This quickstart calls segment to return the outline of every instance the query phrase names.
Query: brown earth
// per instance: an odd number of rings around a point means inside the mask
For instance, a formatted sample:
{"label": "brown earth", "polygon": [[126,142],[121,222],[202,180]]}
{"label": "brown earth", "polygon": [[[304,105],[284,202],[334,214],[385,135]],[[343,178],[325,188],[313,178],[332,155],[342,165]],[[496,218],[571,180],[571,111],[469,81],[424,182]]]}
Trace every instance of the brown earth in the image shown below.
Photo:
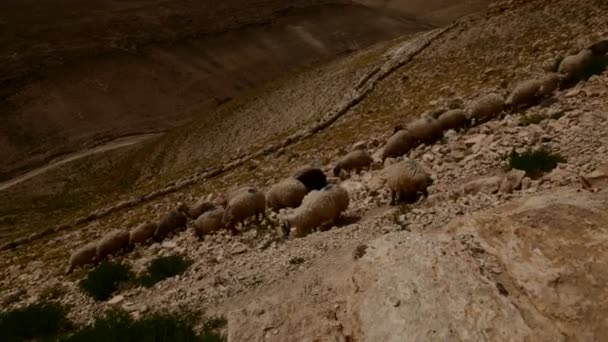
{"label": "brown earth", "polygon": [[[234,4],[225,4],[210,12],[201,7],[191,13],[187,11],[195,3],[179,2],[176,15],[159,11],[157,18],[152,15],[155,8],[165,9],[166,4],[120,9],[113,8],[101,9],[92,8],[67,22],[66,26],[55,26],[61,14],[57,5],[53,4],[54,11],[40,9],[40,22],[17,34],[28,21],[13,21],[9,13],[27,11],[23,6],[0,5],[0,13],[4,13],[7,36],[0,40],[3,47],[0,56],[10,60],[0,62],[4,69],[0,73],[5,78],[0,105],[3,115],[2,133],[0,137],[0,157],[6,161],[0,168],[0,180],[43,163],[53,157],[127,135],[164,131],[181,125],[243,92],[304,66],[331,58],[396,36],[427,29],[430,25],[410,19],[387,15],[363,6],[344,4],[317,5],[314,1],[282,7],[271,1],[261,2],[259,9],[226,13]],[[134,51],[112,48],[115,34],[138,45]],[[24,53],[43,59],[60,59],[60,64],[39,66]],[[79,13],[79,8],[60,7],[69,13]],[[211,20],[216,16],[226,17],[227,22]],[[133,14],[142,20],[129,20]]]}

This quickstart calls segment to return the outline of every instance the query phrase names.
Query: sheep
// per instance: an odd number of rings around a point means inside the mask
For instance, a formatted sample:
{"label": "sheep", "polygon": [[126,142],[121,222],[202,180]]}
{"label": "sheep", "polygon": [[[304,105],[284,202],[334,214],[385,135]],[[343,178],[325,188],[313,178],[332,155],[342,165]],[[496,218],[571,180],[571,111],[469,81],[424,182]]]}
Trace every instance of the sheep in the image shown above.
{"label": "sheep", "polygon": [[301,205],[297,208],[287,213],[283,213],[280,217],[281,226],[286,236],[289,236],[291,227],[295,225],[295,232],[294,237],[302,237],[308,235],[316,228],[320,227],[323,223],[330,222],[335,223],[342,213],[348,208],[349,202],[349,196],[348,191],[341,186],[336,184],[330,184],[320,190],[310,192],[303,200]]}
{"label": "sheep", "polygon": [[297,170],[293,173],[292,177],[298,180],[303,183],[306,187],[308,192],[315,190],[319,190],[327,185],[327,178],[323,171],[318,168],[310,167],[311,166],[306,166]]}
{"label": "sheep", "polygon": [[206,199],[202,199],[197,202],[191,207],[187,206],[186,204],[182,203],[178,206],[178,210],[184,213],[192,219],[196,219],[205,212],[214,208],[216,206]]}
{"label": "sheep", "polygon": [[424,170],[422,166],[413,160],[405,160],[405,161],[391,165],[384,170],[386,176],[387,184],[391,192],[391,206],[396,204],[396,195],[398,195],[400,201],[412,201],[416,199],[418,192],[422,193],[424,197],[428,197],[427,187],[432,185],[433,181],[429,174]]}
{"label": "sheep", "polygon": [[407,130],[400,130],[389,138],[386,144],[382,153],[382,161],[388,158],[392,158],[399,157],[405,154],[414,147],[414,140],[410,134]]}
{"label": "sheep", "polygon": [[153,237],[158,227],[157,223],[144,223],[132,229],[129,233],[129,243],[132,245],[145,242]]}
{"label": "sheep", "polygon": [[342,170],[348,172],[352,170],[358,171],[363,168],[369,168],[373,162],[373,159],[370,153],[364,150],[355,150],[340,158],[333,170],[334,174],[337,178]]}
{"label": "sheep", "polygon": [[561,79],[558,73],[549,73],[542,77],[541,77],[539,81],[541,86],[538,92],[538,95],[541,99],[547,97],[551,96],[555,90],[557,90],[560,84]]}
{"label": "sheep", "polygon": [[159,223],[154,234],[154,240],[159,242],[168,236],[171,232],[185,228],[187,223],[187,219],[185,215],[180,210],[172,209],[169,213],[164,216]]}
{"label": "sheep", "polygon": [[590,49],[595,56],[602,56],[608,53],[608,37],[605,38],[595,43],[589,47],[589,51]]}
{"label": "sheep", "polygon": [[468,114],[468,119],[476,124],[487,120],[497,115],[502,112],[505,106],[505,102],[503,98],[499,94],[492,93],[481,97],[471,103],[469,107]]}
{"label": "sheep", "polygon": [[295,178],[287,178],[272,186],[267,192],[266,195],[266,202],[268,206],[272,211],[277,212],[283,208],[295,208],[299,206],[302,200],[308,191],[305,185]]}
{"label": "sheep", "polygon": [[113,255],[120,251],[129,247],[130,235],[128,231],[122,230],[116,230],[109,233],[97,242],[96,251],[96,260],[100,261],[104,259],[106,256]]}
{"label": "sheep", "polygon": [[240,186],[235,186],[231,187],[228,191],[227,190],[223,197],[220,201],[220,205],[225,207],[232,198],[239,194],[243,192],[246,192],[251,190],[255,190],[255,187],[251,185],[242,185]]}
{"label": "sheep", "polygon": [[85,265],[93,263],[95,260],[97,248],[97,242],[91,242],[79,248],[71,254],[69,261],[69,265],[66,271],[66,275],[71,273],[76,267],[81,267]]}
{"label": "sheep", "polygon": [[566,81],[571,81],[580,78],[584,72],[586,68],[593,61],[594,57],[593,51],[589,49],[583,49],[578,54],[565,57],[560,63],[558,69],[558,73],[563,76]]}
{"label": "sheep", "polygon": [[527,106],[535,104],[539,97],[539,93],[542,85],[538,79],[532,79],[521,82],[517,85],[513,90],[507,99],[506,105],[512,108],[516,109],[522,106]]}
{"label": "sheep", "polygon": [[204,236],[219,230],[225,227],[223,222],[223,218],[225,211],[223,207],[217,207],[206,212],[197,218],[194,223],[194,230],[195,234],[198,238],[202,240]]}
{"label": "sheep", "polygon": [[330,184],[320,190],[313,191],[306,196],[299,207],[285,214],[280,217],[283,227],[287,229],[285,233],[289,235],[290,226],[296,226],[296,237],[301,237],[307,235],[315,228],[319,227],[326,222],[335,222],[343,211],[347,209],[349,204],[349,196],[347,191],[341,186],[334,184]]}
{"label": "sheep", "polygon": [[431,143],[435,141],[441,137],[443,132],[441,126],[437,120],[429,116],[423,116],[407,125],[407,131],[409,132],[415,143]]}
{"label": "sheep", "polygon": [[235,229],[236,224],[240,223],[244,224],[244,222],[248,217],[255,216],[257,220],[260,214],[263,219],[266,207],[266,199],[263,192],[261,192],[254,188],[240,193],[232,198],[226,206],[223,218],[223,222],[228,228],[233,235],[238,234],[238,230]]}
{"label": "sheep", "polygon": [[455,130],[467,126],[468,122],[467,118],[464,111],[460,109],[454,109],[444,112],[439,115],[438,119],[437,119],[441,127],[444,131],[451,129]]}

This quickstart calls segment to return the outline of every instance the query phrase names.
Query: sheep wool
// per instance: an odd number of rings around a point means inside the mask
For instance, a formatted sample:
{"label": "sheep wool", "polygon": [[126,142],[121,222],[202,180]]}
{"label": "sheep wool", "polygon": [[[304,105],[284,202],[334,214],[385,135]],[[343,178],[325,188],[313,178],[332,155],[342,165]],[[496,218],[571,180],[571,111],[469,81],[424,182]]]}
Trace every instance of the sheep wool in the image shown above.
{"label": "sheep wool", "polygon": [[96,256],[97,246],[97,242],[93,242],[85,245],[79,248],[71,254],[68,267],[65,274],[70,274],[76,267],[80,267],[94,262]]}
{"label": "sheep wool", "polygon": [[156,223],[144,223],[132,229],[129,233],[129,238],[130,244],[138,244],[143,243],[152,238],[158,226]]}
{"label": "sheep wool", "polygon": [[254,216],[258,219],[259,214],[263,218],[266,207],[266,199],[264,193],[263,193],[256,189],[249,189],[249,190],[238,194],[229,201],[224,213],[223,220],[224,223],[233,234],[239,233],[238,232],[235,227],[237,223],[243,223],[248,218]]}
{"label": "sheep wool", "polygon": [[469,115],[468,119],[475,123],[479,123],[487,120],[497,115],[502,112],[505,106],[505,102],[502,96],[493,93],[481,97],[471,103],[468,113]]}
{"label": "sheep wool", "polygon": [[195,234],[199,239],[203,239],[205,235],[207,235],[220,230],[220,229],[224,228],[223,217],[225,212],[223,207],[217,207],[213,209],[206,212],[197,218],[194,223],[194,230]]}
{"label": "sheep wool", "polygon": [[308,235],[316,228],[327,222],[334,222],[340,217],[341,213],[347,209],[349,204],[349,196],[348,191],[341,186],[335,184],[331,184],[318,191],[313,191],[304,198],[301,205],[290,213],[287,213],[280,218],[285,229],[285,233],[289,235],[290,228],[294,225],[295,229],[294,237],[302,237]]}
{"label": "sheep wool", "polygon": [[185,215],[180,211],[173,208],[170,212],[161,219],[154,234],[154,238],[156,241],[160,241],[167,237],[171,233],[178,230],[185,228],[187,223],[187,219]]}
{"label": "sheep wool", "polygon": [[533,105],[538,98],[539,93],[542,85],[540,81],[536,79],[532,79],[521,82],[513,89],[506,102],[507,105],[513,108],[517,108],[521,106],[526,106]]}
{"label": "sheep wool", "polygon": [[341,158],[337,163],[333,171],[337,178],[342,170],[348,172],[353,170],[358,171],[364,168],[369,168],[372,163],[373,163],[373,159],[370,153],[364,150],[354,150]]}
{"label": "sheep wool", "polygon": [[120,230],[116,230],[109,233],[97,242],[96,255],[96,260],[103,260],[106,256],[113,255],[126,248],[129,246],[129,242],[130,236],[128,231]]}
{"label": "sheep wool", "polygon": [[429,116],[423,116],[407,125],[407,130],[415,142],[424,143],[431,143],[435,141],[441,137],[443,132],[440,123],[435,119]]}
{"label": "sheep wool", "polygon": [[178,209],[184,213],[192,219],[196,219],[205,212],[214,208],[216,206],[210,202],[205,199],[202,199],[197,202],[191,207],[189,207],[185,204],[181,204]]}
{"label": "sheep wool", "polygon": [[302,200],[308,191],[305,185],[301,182],[294,178],[287,178],[272,186],[266,193],[266,201],[269,208],[275,212],[277,212],[283,208],[295,208],[299,206]]}
{"label": "sheep wool", "polygon": [[306,166],[299,169],[294,172],[292,177],[298,180],[304,184],[309,192],[313,190],[319,190],[327,185],[327,177],[321,169],[308,166]]}
{"label": "sheep wool", "polygon": [[383,161],[388,158],[394,158],[399,157],[409,152],[414,146],[414,140],[410,134],[407,130],[400,130],[389,138],[386,144],[382,153],[382,159]]}
{"label": "sheep wool", "polygon": [[584,49],[577,54],[568,56],[563,59],[560,64],[558,68],[558,73],[562,75],[566,80],[578,79],[584,71],[587,66],[593,61],[594,57],[592,50],[588,49]]}
{"label": "sheep wool", "polygon": [[539,97],[543,98],[551,96],[554,92],[554,91],[558,89],[559,85],[560,85],[561,79],[558,73],[548,73],[542,77],[539,81],[541,86],[538,92]]}
{"label": "sheep wool", "polygon": [[454,109],[444,112],[439,115],[438,119],[437,119],[441,127],[444,131],[451,129],[455,130],[466,126],[468,122],[467,118],[464,111],[460,109]]}
{"label": "sheep wool", "polygon": [[421,165],[413,160],[405,160],[405,161],[394,164],[385,169],[385,173],[387,180],[387,184],[391,192],[391,205],[395,205],[397,194],[400,200],[407,201],[415,200],[417,194],[420,192],[426,197],[428,197],[427,187],[431,185],[433,181],[429,174],[425,171]]}

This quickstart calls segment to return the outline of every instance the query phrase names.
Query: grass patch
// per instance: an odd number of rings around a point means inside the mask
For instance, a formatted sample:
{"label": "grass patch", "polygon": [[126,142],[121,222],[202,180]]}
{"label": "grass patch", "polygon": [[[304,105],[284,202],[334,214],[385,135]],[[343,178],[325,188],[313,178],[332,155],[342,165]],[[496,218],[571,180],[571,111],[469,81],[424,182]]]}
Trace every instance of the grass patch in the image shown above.
{"label": "grass patch", "polygon": [[86,278],[80,281],[79,286],[86,294],[99,301],[106,300],[117,290],[120,283],[126,282],[132,279],[132,272],[128,266],[121,264],[109,262],[104,262],[88,273]]}
{"label": "grass patch", "polygon": [[146,287],[150,287],[159,282],[167,278],[173,277],[184,273],[193,262],[179,255],[174,255],[172,256],[156,258],[151,262],[146,271],[139,279],[140,284]]}
{"label": "grass patch", "polygon": [[0,334],[2,341],[19,341],[35,339],[49,339],[64,330],[69,326],[69,322],[66,318],[66,309],[57,303],[49,302],[40,302],[25,307],[2,313],[0,313]]}
{"label": "grass patch", "polygon": [[554,169],[558,163],[566,162],[566,159],[560,155],[552,152],[545,148],[542,148],[537,150],[533,150],[529,149],[522,153],[517,153],[516,151],[512,151],[509,155],[507,160],[509,169],[516,169],[525,171],[527,176],[534,178],[540,177],[541,175]]}
{"label": "grass patch", "polygon": [[527,126],[531,124],[538,124],[544,120],[545,118],[546,117],[541,114],[535,113],[530,113],[532,114],[521,115],[519,119],[519,126]]}
{"label": "grass patch", "polygon": [[94,342],[119,341],[123,342],[140,341],[171,342],[210,341],[208,342],[225,341],[224,337],[212,331],[204,331],[199,335],[194,329],[196,322],[194,315],[187,313],[157,313],[135,320],[127,313],[121,310],[113,310],[108,312],[103,316],[97,319],[91,324],[82,328],[72,335],[62,340],[65,342]]}

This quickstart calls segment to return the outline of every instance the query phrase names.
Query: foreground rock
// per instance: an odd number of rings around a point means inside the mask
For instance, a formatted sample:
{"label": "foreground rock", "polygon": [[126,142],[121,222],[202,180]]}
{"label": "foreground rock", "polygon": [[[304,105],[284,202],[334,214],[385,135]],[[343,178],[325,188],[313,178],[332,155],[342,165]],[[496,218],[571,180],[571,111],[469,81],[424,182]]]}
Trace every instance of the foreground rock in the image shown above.
{"label": "foreground rock", "polygon": [[555,191],[512,202],[498,208],[455,221],[436,231],[423,234],[402,232],[388,234],[357,249],[357,254],[349,253],[329,267],[312,268],[308,273],[278,284],[241,309],[233,310],[229,316],[229,341],[311,341],[319,339],[337,341],[404,341],[450,340],[535,341],[599,340],[608,334],[608,323],[603,319],[608,313],[608,268],[608,250],[602,247],[608,244],[608,195],[603,192],[593,193],[564,187]]}

